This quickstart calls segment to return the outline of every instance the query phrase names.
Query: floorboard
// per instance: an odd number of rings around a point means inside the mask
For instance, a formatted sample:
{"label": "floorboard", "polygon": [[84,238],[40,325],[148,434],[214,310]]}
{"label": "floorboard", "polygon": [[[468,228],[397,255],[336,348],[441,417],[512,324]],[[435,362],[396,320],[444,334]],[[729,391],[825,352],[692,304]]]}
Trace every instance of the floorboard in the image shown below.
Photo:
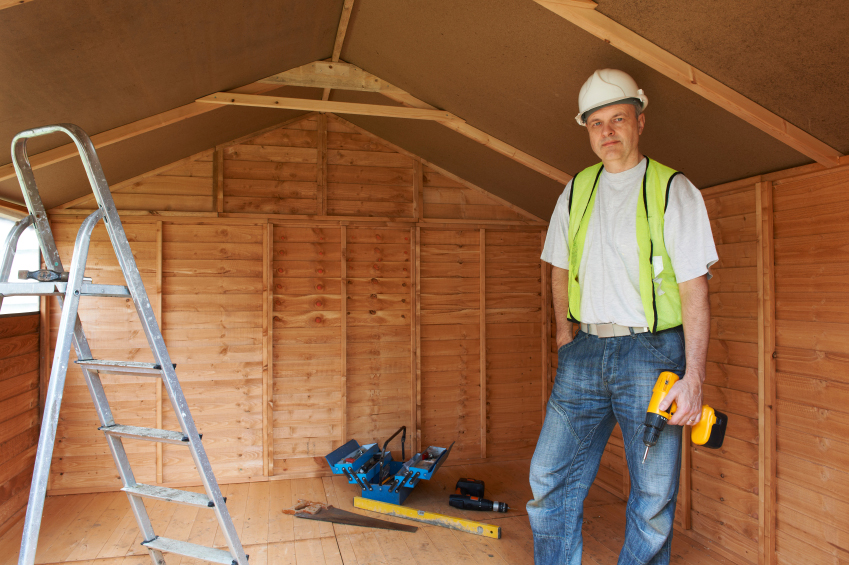
{"label": "floorboard", "polygon": [[[528,484],[528,460],[443,467],[430,482],[422,481],[404,503],[408,507],[497,524],[502,528],[502,539],[495,540],[422,524],[416,533],[371,529],[301,520],[280,512],[301,498],[319,501],[362,514],[370,513],[353,508],[352,498],[360,494],[358,488],[339,476],[222,485],[221,489],[252,565],[360,565],[381,564],[452,565],[456,564],[533,565],[533,540],[524,503],[532,496]],[[144,549],[125,495],[120,492],[47,497],[36,561],[39,565],[66,563],[77,565],[149,565],[151,560]],[[623,538],[625,522],[625,501],[594,485],[585,501],[583,565],[616,565]],[[227,546],[211,511],[161,502],[150,502],[147,507],[156,531],[165,537],[219,547]],[[460,476],[485,480],[487,497],[509,504],[511,510],[505,514],[467,512],[447,506],[447,498]],[[679,534],[673,540],[672,565],[723,565],[729,562],[693,540]],[[22,530],[22,520],[0,538],[0,565],[16,564]],[[199,561],[166,554],[167,565],[202,565]],[[375,516],[400,523],[411,523],[399,518]]]}

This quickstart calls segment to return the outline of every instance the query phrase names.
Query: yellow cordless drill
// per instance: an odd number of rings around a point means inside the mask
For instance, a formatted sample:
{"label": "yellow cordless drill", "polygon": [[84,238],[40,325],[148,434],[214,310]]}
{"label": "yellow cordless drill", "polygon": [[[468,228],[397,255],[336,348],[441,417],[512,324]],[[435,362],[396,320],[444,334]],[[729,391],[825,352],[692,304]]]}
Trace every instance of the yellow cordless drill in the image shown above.
{"label": "yellow cordless drill", "polygon": [[[648,408],[645,421],[645,429],[643,439],[646,449],[642,462],[645,462],[650,448],[656,444],[661,433],[667,422],[678,408],[674,400],[668,412],[660,411],[659,405],[679,378],[675,373],[663,371],[656,382]],[[691,440],[695,444],[714,449],[720,448],[723,444],[727,423],[727,416],[706,405],[702,405],[701,420],[691,430]]]}

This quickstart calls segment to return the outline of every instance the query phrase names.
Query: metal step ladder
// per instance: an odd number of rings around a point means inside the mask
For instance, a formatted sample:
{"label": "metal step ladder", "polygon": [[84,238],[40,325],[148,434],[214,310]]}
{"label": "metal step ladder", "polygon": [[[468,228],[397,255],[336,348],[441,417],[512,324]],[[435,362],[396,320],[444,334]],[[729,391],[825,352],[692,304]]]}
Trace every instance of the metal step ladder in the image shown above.
{"label": "metal step ladder", "polygon": [[[70,350],[73,345],[101,425],[137,522],[154,565],[165,565],[164,553],[173,553],[224,565],[247,565],[248,561],[217,483],[171,361],[92,142],[82,129],[72,124],[58,124],[25,131],[15,136],[12,145],[12,158],[30,215],[17,223],[8,237],[0,269],[0,297],[21,295],[56,296],[62,307],[54,358],[46,399],[18,564],[30,565],[34,563]],[[27,139],[57,132],[68,134],[77,146],[99,209],[84,219],[77,235],[69,272],[64,271],[26,152]],[[154,363],[100,360],[93,357],[77,312],[81,297],[131,297],[155,359]],[[100,374],[145,376],[162,379],[174,412],[180,425],[180,432],[121,425],[115,422],[100,378]],[[123,446],[124,439],[160,442],[185,446],[190,451],[204,487],[205,494],[137,483]],[[143,502],[145,498],[207,508],[215,513],[230,551],[160,537],[155,534]],[[84,276],[92,230],[102,218],[126,282],[126,286],[95,284]],[[39,282],[8,282],[18,237],[29,224],[34,224],[39,244],[47,269],[25,274]]]}

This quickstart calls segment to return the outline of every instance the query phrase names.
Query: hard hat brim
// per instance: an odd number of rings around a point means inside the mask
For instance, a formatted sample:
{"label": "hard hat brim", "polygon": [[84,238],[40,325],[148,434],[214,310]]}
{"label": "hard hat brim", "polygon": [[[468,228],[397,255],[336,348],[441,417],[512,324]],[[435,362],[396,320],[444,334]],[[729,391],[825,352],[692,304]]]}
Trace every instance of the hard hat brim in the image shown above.
{"label": "hard hat brim", "polygon": [[631,96],[619,97],[600,102],[591,108],[577,114],[575,118],[577,123],[582,126],[586,126],[586,120],[584,120],[582,116],[586,115],[588,118],[595,111],[604,107],[620,103],[625,103],[629,101],[639,101],[641,105],[640,112],[644,111],[648,104],[648,98],[643,94],[636,96]]}

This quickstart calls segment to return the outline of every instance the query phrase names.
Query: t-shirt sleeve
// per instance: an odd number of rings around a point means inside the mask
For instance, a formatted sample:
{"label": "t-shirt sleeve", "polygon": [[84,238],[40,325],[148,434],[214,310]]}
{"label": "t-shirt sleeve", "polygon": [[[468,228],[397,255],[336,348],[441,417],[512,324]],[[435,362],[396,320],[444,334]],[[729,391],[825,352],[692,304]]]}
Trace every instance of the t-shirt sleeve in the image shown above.
{"label": "t-shirt sleeve", "polygon": [[685,282],[706,274],[711,279],[710,268],[718,259],[709,219],[702,195],[698,189],[683,175],[676,175],[669,188],[668,203],[664,223],[664,241],[678,282]]}
{"label": "t-shirt sleeve", "polygon": [[569,244],[568,240],[569,224],[569,197],[571,190],[572,182],[570,181],[559,198],[549,224],[545,242],[541,256],[542,260],[556,267],[569,270]]}

